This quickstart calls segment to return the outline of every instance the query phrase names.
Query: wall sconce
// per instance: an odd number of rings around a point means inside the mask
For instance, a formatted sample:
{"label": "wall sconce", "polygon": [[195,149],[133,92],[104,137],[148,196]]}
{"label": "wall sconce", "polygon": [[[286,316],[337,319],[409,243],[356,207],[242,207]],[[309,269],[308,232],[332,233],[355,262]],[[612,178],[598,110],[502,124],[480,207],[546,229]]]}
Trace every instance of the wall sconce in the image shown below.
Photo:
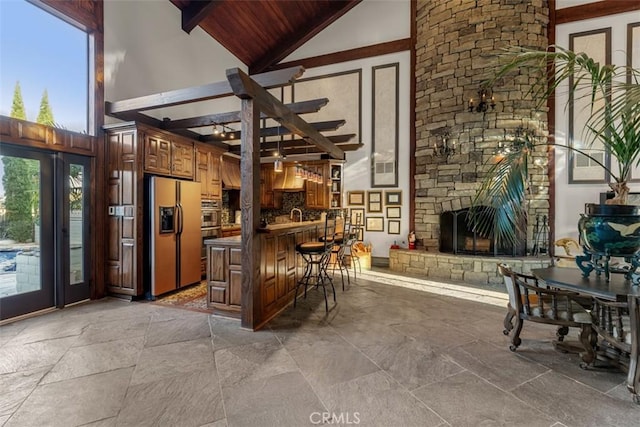
{"label": "wall sconce", "polygon": [[478,99],[477,106],[473,99],[469,99],[468,104],[468,112],[487,112],[490,106],[492,110],[495,108],[495,98],[491,90],[487,88],[481,87],[478,93]]}
{"label": "wall sconce", "polygon": [[456,154],[456,145],[455,141],[451,139],[449,129],[445,128],[438,136],[437,134],[437,139],[434,145],[434,154],[439,157],[445,156],[448,157]]}

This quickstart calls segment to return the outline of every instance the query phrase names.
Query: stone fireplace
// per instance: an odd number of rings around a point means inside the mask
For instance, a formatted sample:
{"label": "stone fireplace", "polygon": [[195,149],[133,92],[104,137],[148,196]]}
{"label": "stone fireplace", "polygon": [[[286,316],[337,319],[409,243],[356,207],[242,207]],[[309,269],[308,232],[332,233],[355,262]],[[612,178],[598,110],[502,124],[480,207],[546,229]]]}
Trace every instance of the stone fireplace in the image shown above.
{"label": "stone fireplace", "polygon": [[[547,135],[547,114],[536,109],[536,102],[529,96],[530,78],[526,75],[515,75],[495,83],[492,88],[496,106],[485,112],[469,111],[470,100],[478,101],[478,92],[482,85],[495,71],[498,63],[497,54],[510,45],[544,50],[548,44],[547,31],[549,11],[547,1],[494,0],[460,1],[417,0],[416,82],[415,219],[416,237],[428,252],[440,252],[443,241],[451,240],[451,230],[442,230],[444,212],[457,212],[469,208],[478,189],[500,147],[513,136],[519,127],[527,129],[543,140]],[[528,195],[527,208],[529,219],[549,214],[547,163],[548,154],[545,145],[540,145],[532,155],[532,162],[543,167],[530,166],[529,185],[536,190]],[[436,149],[446,132],[456,152],[444,152]],[[533,242],[534,224],[526,224],[526,241]],[[499,252],[513,252],[512,248],[497,248]],[[527,250],[519,247],[516,252],[524,255]],[[493,253],[491,241],[488,250]]]}

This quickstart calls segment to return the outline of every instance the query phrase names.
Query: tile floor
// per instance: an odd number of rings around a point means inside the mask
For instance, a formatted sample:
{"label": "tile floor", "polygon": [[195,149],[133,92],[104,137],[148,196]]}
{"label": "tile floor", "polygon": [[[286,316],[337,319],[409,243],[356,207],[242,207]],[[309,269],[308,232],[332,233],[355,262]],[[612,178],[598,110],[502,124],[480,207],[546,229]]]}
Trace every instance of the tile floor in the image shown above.
{"label": "tile floor", "polygon": [[[505,298],[497,292],[483,298],[477,289],[441,286],[383,273],[360,277],[344,292],[338,290],[338,304],[326,315],[320,291],[312,290],[296,309],[290,308],[259,333],[240,330],[239,323],[201,313],[147,303],[130,303],[109,297],[0,327],[0,426],[301,426],[323,424],[375,426],[640,426],[640,406],[634,404],[624,385],[624,374],[580,370],[577,356],[553,351],[554,327],[526,323],[522,335],[523,343],[517,353],[510,352],[502,332]],[[393,286],[404,283],[418,288],[431,286],[435,293]]]}

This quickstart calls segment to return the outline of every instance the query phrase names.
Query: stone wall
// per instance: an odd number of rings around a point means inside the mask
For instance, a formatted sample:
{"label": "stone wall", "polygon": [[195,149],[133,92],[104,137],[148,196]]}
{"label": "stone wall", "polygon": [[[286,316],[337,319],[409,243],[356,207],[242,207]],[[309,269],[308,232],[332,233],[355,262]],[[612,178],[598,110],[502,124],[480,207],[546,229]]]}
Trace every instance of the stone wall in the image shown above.
{"label": "stone wall", "polygon": [[503,284],[503,279],[497,271],[497,263],[506,263],[516,272],[530,274],[532,269],[546,267],[551,264],[551,259],[547,257],[526,257],[522,258],[502,257],[483,257],[424,252],[415,250],[399,249],[390,251],[389,266],[391,270],[419,276],[424,278],[479,285],[499,285]]}
{"label": "stone wall", "polygon": [[[416,88],[416,122],[415,229],[417,237],[428,251],[438,251],[440,212],[469,207],[490,162],[495,156],[500,142],[504,143],[515,136],[516,129],[520,127],[531,130],[544,141],[547,134],[547,117],[544,111],[534,110],[535,102],[527,95],[531,79],[525,74],[496,83],[493,87],[496,106],[485,113],[468,111],[468,102],[472,97],[477,104],[479,90],[483,82],[493,74],[498,64],[497,55],[506,46],[519,46],[544,49],[547,45],[548,7],[547,0],[417,0]],[[528,241],[531,248],[536,215],[549,215],[546,147],[542,146],[533,155],[535,162],[530,168],[532,189],[529,201]],[[450,131],[450,143],[455,143],[456,153],[452,155],[437,155],[433,145],[439,142],[445,129]]]}

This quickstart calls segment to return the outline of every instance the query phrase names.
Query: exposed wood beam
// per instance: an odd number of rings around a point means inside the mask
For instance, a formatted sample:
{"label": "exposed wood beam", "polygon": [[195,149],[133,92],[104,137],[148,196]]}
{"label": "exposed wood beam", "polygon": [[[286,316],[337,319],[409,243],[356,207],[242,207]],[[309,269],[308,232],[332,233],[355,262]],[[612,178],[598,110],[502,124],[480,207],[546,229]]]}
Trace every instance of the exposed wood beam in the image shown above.
{"label": "exposed wood beam", "polygon": [[273,48],[268,50],[268,53],[250,65],[249,70],[250,74],[261,73],[270,66],[277,63],[288,56],[320,32],[361,2],[363,0],[355,0],[353,1],[343,2],[342,6],[338,1],[331,2],[334,8],[329,14],[321,14],[314,16],[311,22],[302,23],[295,32],[287,36],[288,43],[280,43]]}
{"label": "exposed wood beam", "polygon": [[[325,153],[316,147],[312,147],[312,149],[307,150],[303,148],[296,148],[287,150],[283,153],[288,155],[309,154]],[[341,150],[345,151],[354,151],[364,146],[364,144],[358,143],[351,144],[336,144]]]}
{"label": "exposed wood beam", "polygon": [[[279,146],[281,149],[308,148],[310,149],[316,147],[305,139],[296,139],[292,140],[276,141],[261,142],[261,151],[272,151],[278,149]],[[327,136],[326,138],[335,144],[341,146],[345,144],[349,144],[349,142],[356,134],[346,134],[344,135]],[[230,146],[229,152],[235,154],[240,154],[240,145]]]}
{"label": "exposed wood beam", "polygon": [[[331,121],[310,123],[306,123],[317,131],[334,131],[346,123],[345,120],[335,120]],[[275,126],[277,127],[261,128],[259,136],[263,137],[270,136],[282,136],[289,135],[296,132],[282,126]],[[203,136],[202,140],[209,141],[227,141],[231,139],[240,140],[242,136],[240,130],[235,132],[227,132],[226,138],[221,138],[218,136],[211,135]]]}
{"label": "exposed wood beam", "polygon": [[606,16],[637,10],[640,10],[640,1],[636,0],[604,0],[596,2],[564,8],[556,9],[555,13],[556,17],[555,24],[558,25],[578,21]]}
{"label": "exposed wood beam", "polygon": [[284,63],[276,64],[270,67],[269,70],[285,69],[295,65],[299,65],[303,66],[307,69],[317,67],[366,58],[410,50],[413,49],[412,38],[397,40],[338,52]]}
{"label": "exposed wood beam", "polygon": [[[184,119],[164,121],[162,125],[164,129],[170,129],[193,128],[202,127],[240,122],[241,111],[228,112]],[[318,99],[287,104],[286,105],[291,111],[297,114],[301,114],[317,112],[330,101],[326,98]],[[262,113],[260,118],[267,118],[266,114]]]}
{"label": "exposed wood beam", "polygon": [[277,99],[244,72],[238,68],[233,68],[226,71],[227,77],[235,95],[244,100],[252,99],[260,106],[260,110],[273,117],[279,118],[280,123],[297,135],[309,137],[318,148],[327,153],[332,157],[336,159],[344,160],[345,156],[343,151],[321,134],[312,126],[297,115],[291,112],[282,102]]}
{"label": "exposed wood beam", "polygon": [[[120,113],[134,111],[140,112],[146,110],[214,99],[233,95],[234,93],[230,85],[229,81],[221,81],[204,85],[180,89],[113,102],[106,105],[106,114],[113,115]],[[281,86],[292,82],[301,76],[305,72],[303,67],[299,66],[265,73],[253,76],[256,83],[266,89]]]}
{"label": "exposed wood beam", "polygon": [[197,1],[191,1],[189,5],[182,9],[182,29],[188,34],[205,18],[213,11],[213,9],[221,3],[220,1],[210,0],[201,0]]}

